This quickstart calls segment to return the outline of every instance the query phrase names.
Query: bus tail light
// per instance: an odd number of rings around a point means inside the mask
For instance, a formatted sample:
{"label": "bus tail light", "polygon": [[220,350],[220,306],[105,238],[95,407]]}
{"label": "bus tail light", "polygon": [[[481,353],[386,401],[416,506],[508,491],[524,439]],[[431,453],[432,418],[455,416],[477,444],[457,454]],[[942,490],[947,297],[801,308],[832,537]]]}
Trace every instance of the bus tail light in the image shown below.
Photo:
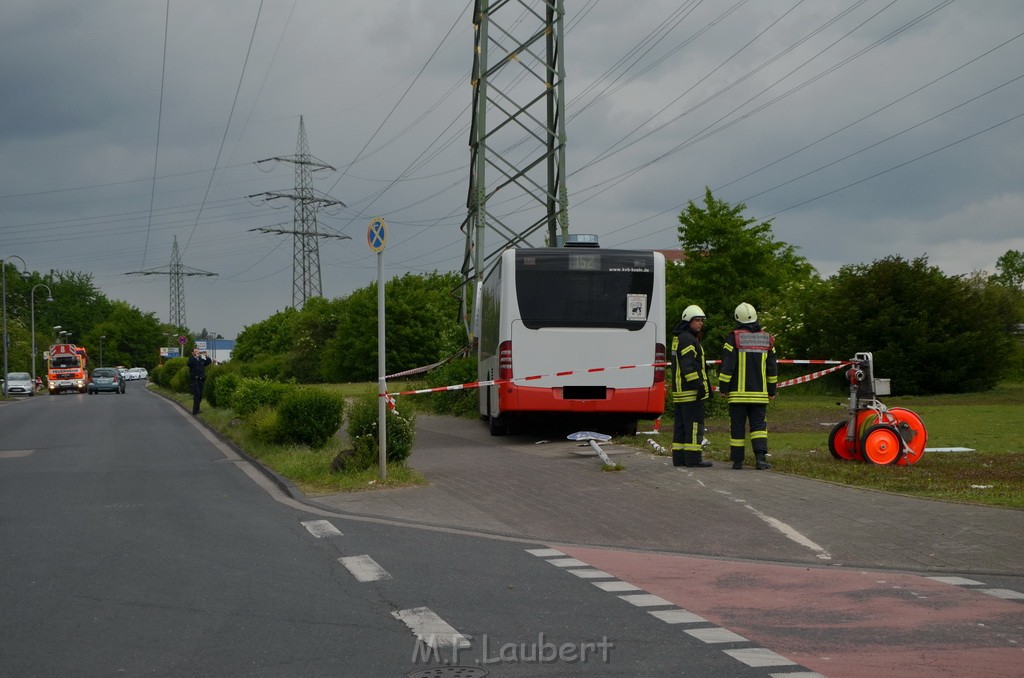
{"label": "bus tail light", "polygon": [[[654,361],[656,363],[662,363],[666,362],[666,348],[664,344],[656,343]],[[665,365],[654,367],[654,383],[661,383],[665,381]]]}
{"label": "bus tail light", "polygon": [[512,378],[513,371],[512,364],[512,348],[510,339],[500,343],[498,350],[498,378],[504,380]]}

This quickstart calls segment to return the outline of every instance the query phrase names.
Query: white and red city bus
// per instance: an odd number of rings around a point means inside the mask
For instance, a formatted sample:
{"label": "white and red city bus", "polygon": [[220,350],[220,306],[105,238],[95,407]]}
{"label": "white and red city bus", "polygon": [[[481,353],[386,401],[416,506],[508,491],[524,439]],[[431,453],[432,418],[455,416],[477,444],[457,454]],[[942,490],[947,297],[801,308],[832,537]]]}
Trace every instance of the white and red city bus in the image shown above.
{"label": "white and red city bus", "polygon": [[509,432],[525,420],[545,418],[599,421],[606,433],[635,433],[638,419],[655,419],[663,413],[665,393],[665,367],[654,365],[666,360],[665,258],[657,251],[567,247],[505,250],[484,281],[480,302],[478,379],[482,382],[499,379],[500,383],[479,388],[479,410],[494,436]]}

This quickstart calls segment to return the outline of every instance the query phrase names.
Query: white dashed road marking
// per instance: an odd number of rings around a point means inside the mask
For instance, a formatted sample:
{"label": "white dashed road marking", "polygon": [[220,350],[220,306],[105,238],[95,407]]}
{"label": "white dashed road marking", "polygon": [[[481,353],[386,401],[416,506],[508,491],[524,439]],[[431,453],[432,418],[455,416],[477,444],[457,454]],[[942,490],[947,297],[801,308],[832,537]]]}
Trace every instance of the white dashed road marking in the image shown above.
{"label": "white dashed road marking", "polygon": [[708,620],[684,609],[676,608],[677,609],[659,610],[648,611],[651,615],[666,623],[672,624],[693,623],[708,623]]}
{"label": "white dashed road marking", "polygon": [[[637,607],[663,607],[667,609],[648,610],[649,614],[667,624],[679,624],[702,625],[696,628],[683,628],[686,633],[705,643],[751,643],[748,639],[728,629],[712,625],[708,620],[687,610],[677,607],[671,602],[659,596],[645,592],[633,584],[614,578],[610,581],[592,581],[595,586],[609,592],[639,591],[617,596],[623,600]],[[800,666],[794,662],[766,648],[749,647],[722,650],[725,654],[751,667],[790,666]],[[527,552],[542,558],[561,568],[577,567],[581,569],[565,569],[580,578],[595,578],[609,575],[555,549],[528,549]],[[812,672],[778,674],[779,678],[825,678],[819,674]],[[761,517],[779,529],[783,524],[755,511]],[[823,549],[805,539],[805,545],[809,544],[830,558]],[[802,536],[790,530],[793,535]]]}
{"label": "white dashed road marking", "polygon": [[426,645],[433,648],[468,648],[472,646],[470,640],[461,634],[427,607],[420,607],[405,610],[393,611],[392,616],[406,624],[417,638]]}
{"label": "white dashed road marking", "polygon": [[1010,600],[1024,600],[1024,593],[1008,589],[977,589],[981,592],[998,598]]}
{"label": "white dashed road marking", "polygon": [[568,572],[578,577],[586,579],[613,578],[613,576],[601,570],[594,568],[588,568],[586,569],[569,569]]}
{"label": "white dashed road marking", "polygon": [[558,567],[566,568],[573,567],[587,567],[588,564],[574,558],[557,558],[547,561]]}
{"label": "white dashed road marking", "polygon": [[527,549],[527,552],[538,557],[545,558],[564,556],[564,553],[556,549],[548,548],[542,549]]}
{"label": "white dashed road marking", "polygon": [[314,520],[310,521],[302,521],[302,525],[315,537],[320,538],[331,536],[341,536],[342,534],[333,524],[326,520]]}
{"label": "white dashed road marking", "polygon": [[0,451],[0,458],[18,458],[27,456],[35,451],[33,450],[8,450],[6,451]]}
{"label": "white dashed road marking", "polygon": [[672,607],[673,605],[670,601],[653,594],[642,593],[644,594],[624,595],[618,597],[638,607]]}
{"label": "white dashed road marking", "polygon": [[716,627],[689,629],[685,630],[686,633],[706,643],[748,642],[748,639],[727,629]]}
{"label": "white dashed road marking", "polygon": [[1006,600],[1024,600],[1024,593],[1015,590],[1002,588],[972,588],[985,586],[984,582],[974,580],[955,576],[946,577],[942,576],[934,576],[927,578],[939,582],[964,587],[972,587],[968,590],[972,590]]}
{"label": "white dashed road marking", "polygon": [[[752,667],[781,666],[795,665],[795,663],[769,650],[762,648],[748,648],[746,649],[739,649],[725,650],[724,652],[745,664]],[[808,674],[784,674],[788,676],[797,675],[805,675],[816,676],[819,674],[813,673]]]}
{"label": "white dashed road marking", "polygon": [[953,576],[948,577],[942,576],[936,576],[932,577],[928,577],[928,579],[957,586],[980,586],[984,583],[975,580]]}
{"label": "white dashed road marking", "polygon": [[355,556],[339,558],[339,562],[343,564],[358,581],[363,582],[367,582],[391,579],[393,577],[368,555]]}
{"label": "white dashed road marking", "polygon": [[612,592],[635,591],[640,591],[640,589],[634,585],[618,580],[606,582],[591,582],[597,587],[605,591]]}

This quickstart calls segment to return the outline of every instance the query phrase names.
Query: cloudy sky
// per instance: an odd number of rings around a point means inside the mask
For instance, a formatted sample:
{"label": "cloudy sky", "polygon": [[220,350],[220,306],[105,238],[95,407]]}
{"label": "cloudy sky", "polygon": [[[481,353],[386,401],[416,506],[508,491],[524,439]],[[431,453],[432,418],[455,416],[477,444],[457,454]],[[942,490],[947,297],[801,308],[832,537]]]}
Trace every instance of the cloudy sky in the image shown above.
{"label": "cloudy sky", "polygon": [[[339,237],[319,240],[324,297],[343,296],[377,279],[377,260],[365,241],[368,221],[382,215],[390,225],[385,275],[461,269],[468,184],[473,28],[468,0],[90,0],[0,0],[0,258],[19,255],[33,271],[70,270],[90,273],[103,293],[169,320],[170,277],[132,273],[168,271],[175,238],[186,269],[218,274],[185,278],[186,324],[230,336],[292,304],[292,237],[252,229],[293,229],[291,201],[250,199],[251,194],[295,191],[295,164],[259,160],[295,157],[301,115],[312,157],[337,170],[314,173],[313,187],[345,205],[320,211],[320,230]],[[889,255],[922,256],[951,275],[993,268],[1002,252],[1024,249],[1024,10],[1021,0],[728,0],[566,0],[565,65],[569,230],[600,235],[604,247],[676,248],[678,214],[689,200],[702,201],[705,185],[720,199],[747,205],[747,217],[772,220],[775,237],[796,246],[825,277],[845,264],[868,263]],[[493,19],[513,31],[534,30],[539,1],[522,0],[505,5]],[[519,197],[499,194],[491,208],[518,228],[540,218]],[[537,155],[526,129],[517,131],[502,154],[519,159]]]}

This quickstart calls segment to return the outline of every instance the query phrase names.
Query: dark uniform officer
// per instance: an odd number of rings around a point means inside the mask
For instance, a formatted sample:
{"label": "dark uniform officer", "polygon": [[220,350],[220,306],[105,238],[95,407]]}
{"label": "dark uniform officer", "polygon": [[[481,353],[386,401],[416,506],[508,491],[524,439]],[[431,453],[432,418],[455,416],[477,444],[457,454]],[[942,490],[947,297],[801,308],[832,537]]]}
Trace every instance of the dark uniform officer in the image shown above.
{"label": "dark uniform officer", "polygon": [[705,355],[699,337],[706,316],[700,306],[690,305],[683,311],[680,323],[675,327],[672,347],[673,365],[673,382],[674,424],[672,452],[674,466],[700,467],[711,467],[713,462],[702,460],[702,443],[704,439],[705,403],[710,394],[710,385],[707,377]]}
{"label": "dark uniform officer", "polygon": [[748,421],[756,468],[760,470],[771,468],[766,459],[768,451],[766,413],[768,401],[775,396],[778,378],[777,363],[774,347],[774,337],[760,327],[754,307],[744,301],[735,308],[734,315],[738,325],[726,338],[720,367],[719,390],[727,398],[730,416],[730,455],[733,469],[742,469],[745,452],[746,426]]}
{"label": "dark uniform officer", "polygon": [[190,374],[190,381],[193,398],[193,403],[192,414],[198,414],[200,411],[200,405],[202,400],[205,380],[205,368],[213,362],[207,355],[200,355],[200,348],[194,347],[190,358],[187,363]]}

